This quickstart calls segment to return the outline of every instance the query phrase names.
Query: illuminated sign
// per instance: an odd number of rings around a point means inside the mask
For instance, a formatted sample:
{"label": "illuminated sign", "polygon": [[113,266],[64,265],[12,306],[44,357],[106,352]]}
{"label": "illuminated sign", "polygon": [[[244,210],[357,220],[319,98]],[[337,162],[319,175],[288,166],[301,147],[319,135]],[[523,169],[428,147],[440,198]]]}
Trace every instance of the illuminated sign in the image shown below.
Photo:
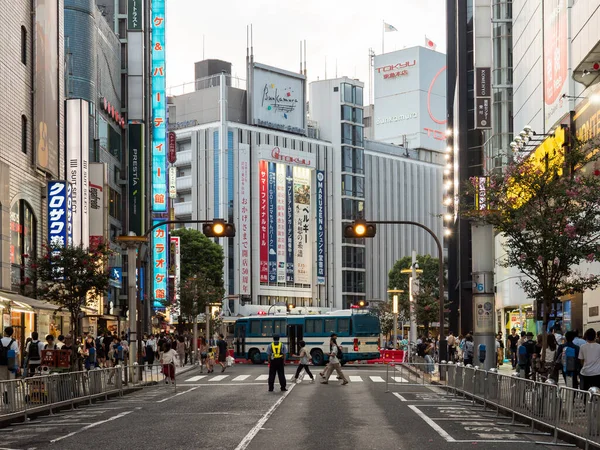
{"label": "illuminated sign", "polygon": [[72,238],[72,213],[71,209],[72,203],[72,191],[71,184],[66,181],[48,181],[48,241],[51,246],[57,246],[61,247],[73,245]]}
{"label": "illuminated sign", "polygon": [[325,285],[325,276],[326,272],[325,265],[325,171],[316,171],[317,187],[317,240],[317,284],[321,285]]}
{"label": "illuminated sign", "polygon": [[[154,307],[162,308],[165,307],[164,301],[167,299],[168,264],[167,259],[167,224],[156,228],[152,232],[153,276],[153,291]],[[154,220],[153,225],[165,221],[162,219]]]}
{"label": "illuminated sign", "polygon": [[166,94],[165,89],[166,85],[165,42],[165,0],[152,0],[152,65],[151,69],[152,83],[152,159],[152,211],[157,212],[165,212],[167,208],[167,188],[166,155],[167,150],[166,135]]}

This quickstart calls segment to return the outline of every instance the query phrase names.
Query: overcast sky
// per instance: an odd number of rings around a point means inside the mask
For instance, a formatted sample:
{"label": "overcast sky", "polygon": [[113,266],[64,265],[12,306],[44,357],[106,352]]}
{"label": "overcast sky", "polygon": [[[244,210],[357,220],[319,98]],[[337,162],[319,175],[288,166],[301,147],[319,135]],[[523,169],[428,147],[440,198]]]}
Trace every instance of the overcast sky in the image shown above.
{"label": "overcast sky", "polygon": [[[347,76],[368,82],[368,49],[372,47],[378,55],[382,50],[382,20],[396,27],[399,31],[385,33],[385,52],[423,44],[426,36],[437,44],[437,51],[445,52],[445,0],[302,0],[233,0],[225,1],[167,0],[167,86],[172,87],[192,82],[194,77],[194,62],[203,60],[203,37],[205,42],[204,58],[222,59],[233,63],[232,73],[245,80],[246,26],[253,23],[255,61],[293,71],[299,72],[299,42],[306,39],[307,51],[307,69],[309,82],[325,76],[325,59],[327,63],[327,78],[333,78],[337,72],[338,76]],[[177,94],[180,89],[173,89],[171,94]]]}

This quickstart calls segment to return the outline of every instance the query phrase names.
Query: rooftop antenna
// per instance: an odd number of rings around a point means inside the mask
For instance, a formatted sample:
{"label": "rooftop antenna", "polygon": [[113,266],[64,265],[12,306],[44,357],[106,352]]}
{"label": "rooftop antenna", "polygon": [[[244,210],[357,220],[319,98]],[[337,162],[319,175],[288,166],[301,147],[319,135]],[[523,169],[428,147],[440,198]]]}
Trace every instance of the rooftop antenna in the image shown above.
{"label": "rooftop antenna", "polygon": [[306,40],[304,40],[304,76],[307,77],[307,57],[306,44]]}

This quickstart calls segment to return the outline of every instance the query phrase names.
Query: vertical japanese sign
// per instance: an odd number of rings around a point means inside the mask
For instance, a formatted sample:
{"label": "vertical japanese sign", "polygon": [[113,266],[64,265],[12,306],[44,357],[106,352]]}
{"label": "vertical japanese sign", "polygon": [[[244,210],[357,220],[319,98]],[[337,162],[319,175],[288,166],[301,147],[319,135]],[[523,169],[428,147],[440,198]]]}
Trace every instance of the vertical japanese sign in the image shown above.
{"label": "vertical japanese sign", "polygon": [[128,30],[133,30],[138,31],[142,30],[142,13],[143,9],[142,0],[128,0]]}
{"label": "vertical japanese sign", "polygon": [[89,175],[90,179],[89,183],[90,207],[90,239],[89,244],[92,249],[103,243],[106,232],[106,217],[105,213],[104,202],[106,175],[106,167],[104,163],[91,163],[89,169]]}
{"label": "vertical japanese sign", "polygon": [[89,105],[87,101],[80,99],[67,99],[66,104],[66,176],[72,187],[73,239],[74,245],[89,246],[89,182],[88,175],[89,139]]}
{"label": "vertical japanese sign", "polygon": [[259,163],[259,227],[260,253],[260,283],[266,283],[269,281],[268,258],[268,203],[268,165],[267,161],[261,160]]}
{"label": "vertical japanese sign", "polygon": [[286,168],[286,281],[292,283],[294,282],[294,233],[293,231],[294,227],[294,207],[293,184],[293,167],[288,165]]}
{"label": "vertical japanese sign", "polygon": [[325,284],[325,276],[326,272],[325,265],[325,172],[320,170],[316,172],[316,201],[317,213],[316,217],[317,221],[317,237],[316,241],[317,257],[317,284]]}
{"label": "vertical japanese sign", "polygon": [[250,154],[249,145],[240,144],[238,155],[239,179],[239,212],[238,216],[239,230],[239,250],[240,254],[239,283],[239,293],[242,295],[251,295],[250,252]]}
{"label": "vertical japanese sign", "polygon": [[72,237],[70,233],[70,227],[69,220],[71,213],[69,206],[70,202],[71,186],[67,181],[48,181],[48,193],[47,197],[48,201],[48,242],[50,246],[56,246],[63,247],[67,245],[72,245]]}
{"label": "vertical japanese sign", "polygon": [[128,176],[129,216],[129,225],[128,230],[133,232],[140,237],[144,232],[144,212],[144,145],[144,124],[129,124],[128,142],[129,156]]}
{"label": "vertical japanese sign", "polygon": [[166,85],[165,50],[165,0],[152,0],[152,65],[151,69],[152,91],[152,135],[153,139],[152,148],[152,211],[157,212],[167,212],[167,184],[166,161],[167,146],[166,137],[166,94],[165,89]]}
{"label": "vertical japanese sign", "polygon": [[295,239],[295,284],[311,285],[312,261],[312,245],[310,232],[311,212],[311,199],[310,184],[312,170],[300,167],[294,167],[293,171],[294,183],[294,205]]}
{"label": "vertical japanese sign", "polygon": [[170,236],[170,247],[169,270],[169,275],[173,280],[173,284],[172,303],[175,304],[179,300],[180,294],[180,283],[181,263],[180,259],[181,253],[181,246],[180,237],[176,236]]}
{"label": "vertical japanese sign", "polygon": [[269,275],[268,280],[269,283],[277,283],[277,243],[276,200],[276,164],[269,161],[268,166],[268,246],[269,250],[268,259],[268,271]]}
{"label": "vertical japanese sign", "polygon": [[277,178],[276,185],[276,211],[277,233],[277,283],[286,283],[286,196],[286,166],[283,164],[277,164],[276,173]]}
{"label": "vertical japanese sign", "polygon": [[[153,296],[155,308],[165,308],[164,302],[167,297],[167,289],[168,275],[167,271],[168,265],[167,261],[168,257],[167,246],[167,225],[163,225],[152,230],[153,276]],[[162,219],[157,219],[153,221],[153,225],[165,221]]]}

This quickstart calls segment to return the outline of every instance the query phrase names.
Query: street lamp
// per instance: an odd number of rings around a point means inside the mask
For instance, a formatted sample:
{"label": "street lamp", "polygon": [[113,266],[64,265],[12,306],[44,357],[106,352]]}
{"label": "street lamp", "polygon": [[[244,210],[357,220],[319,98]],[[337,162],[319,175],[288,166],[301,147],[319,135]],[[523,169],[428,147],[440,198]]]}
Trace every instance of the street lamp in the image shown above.
{"label": "street lamp", "polygon": [[[417,338],[417,329],[416,316],[414,296],[416,289],[412,282],[417,280],[417,274],[423,273],[423,269],[416,269],[417,265],[415,261],[409,269],[402,269],[401,272],[403,274],[410,274],[409,279],[409,298],[410,302],[409,321],[410,328],[409,335],[409,342],[411,346],[416,342]],[[415,257],[416,260],[416,254]]]}
{"label": "street lamp", "polygon": [[393,294],[393,348],[396,349],[397,345],[397,339],[398,317],[399,312],[398,309],[398,294],[403,293],[403,290],[393,289],[386,292]]}

